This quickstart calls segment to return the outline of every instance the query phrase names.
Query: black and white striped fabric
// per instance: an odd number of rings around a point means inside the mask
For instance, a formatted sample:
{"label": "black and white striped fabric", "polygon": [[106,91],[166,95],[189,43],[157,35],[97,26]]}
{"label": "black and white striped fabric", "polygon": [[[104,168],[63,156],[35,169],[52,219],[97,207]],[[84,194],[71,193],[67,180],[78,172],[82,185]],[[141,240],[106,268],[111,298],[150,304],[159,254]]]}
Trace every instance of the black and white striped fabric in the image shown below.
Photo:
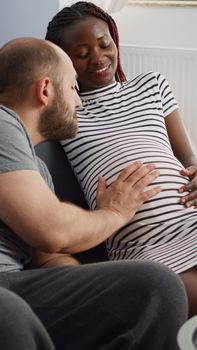
{"label": "black and white striped fabric", "polygon": [[91,208],[95,208],[95,198],[99,174],[104,176],[109,185],[125,166],[136,160],[141,160],[145,163],[155,163],[161,174],[150,187],[158,184],[162,186],[162,192],[142,206],[130,223],[110,237],[106,242],[110,259],[114,260],[123,259],[138,259],[158,261],[172,268],[175,272],[179,273],[197,264],[197,210],[193,208],[186,208],[180,204],[180,195],[177,190],[189,180],[180,175],[181,164],[174,156],[169,142],[165,124],[165,117],[178,108],[170,88],[164,77],[157,73],[150,73],[140,75],[131,81],[126,82],[122,85],[116,82],[107,87],[80,95],[84,105],[78,112],[78,121],[79,129],[77,137],[73,140],[62,141],[62,144]]}

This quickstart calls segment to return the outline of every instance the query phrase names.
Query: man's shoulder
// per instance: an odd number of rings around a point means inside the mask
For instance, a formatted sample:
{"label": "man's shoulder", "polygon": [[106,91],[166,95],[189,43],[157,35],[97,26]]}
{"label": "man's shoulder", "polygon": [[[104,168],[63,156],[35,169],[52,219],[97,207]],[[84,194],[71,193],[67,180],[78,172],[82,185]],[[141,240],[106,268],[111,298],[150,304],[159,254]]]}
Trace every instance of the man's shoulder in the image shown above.
{"label": "man's shoulder", "polygon": [[20,119],[16,112],[9,108],[5,106],[1,105],[0,106],[0,117],[3,119],[8,120],[12,120],[18,123],[20,123]]}
{"label": "man's shoulder", "polygon": [[24,133],[26,133],[25,127],[17,113],[10,109],[4,106],[0,105],[0,114],[1,128],[0,128],[2,132],[5,132],[5,129],[9,129],[9,131],[10,133],[17,129],[17,130],[21,130]]}
{"label": "man's shoulder", "polygon": [[35,161],[35,152],[33,146],[29,137],[26,129],[22,121],[19,116],[15,112],[8,108],[4,106],[0,106],[0,121],[1,125],[0,130],[0,173],[3,173],[16,170],[29,169],[33,170],[37,170],[37,165]]}

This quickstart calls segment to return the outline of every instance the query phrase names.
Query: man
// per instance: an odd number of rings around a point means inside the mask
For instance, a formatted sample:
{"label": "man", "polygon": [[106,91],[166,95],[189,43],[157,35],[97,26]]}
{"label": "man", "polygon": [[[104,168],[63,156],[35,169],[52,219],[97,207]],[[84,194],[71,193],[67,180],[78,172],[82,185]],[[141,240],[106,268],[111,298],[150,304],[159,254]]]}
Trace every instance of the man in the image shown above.
{"label": "man", "polygon": [[[56,349],[114,349],[155,349],[176,350],[176,332],[187,316],[187,308],[185,294],[181,282],[171,271],[155,263],[131,262],[109,262],[96,264],[80,265],[73,261],[74,266],[68,264],[67,255],[91,248],[103,241],[131,219],[141,204],[159,192],[161,188],[152,186],[150,190],[144,189],[159,175],[153,165],[144,165],[139,162],[135,162],[122,171],[111,186],[107,187],[104,178],[99,178],[97,194],[97,210],[87,211],[69,203],[60,202],[53,192],[53,185],[49,174],[44,164],[35,155],[34,146],[47,139],[58,140],[74,137],[77,129],[75,110],[81,103],[75,89],[76,73],[69,58],[61,49],[46,41],[30,38],[21,38],[13,40],[0,49],[0,197],[1,201],[0,212],[1,225],[0,230],[0,286],[8,289],[24,300],[44,325]],[[36,254],[35,264],[46,268],[27,269]],[[7,339],[3,349],[14,349],[13,340],[10,336],[10,345]],[[28,316],[27,323],[32,318]]]}
{"label": "man", "polygon": [[54,350],[54,347],[50,338],[42,324],[24,300],[14,293],[4,288],[0,288],[0,332],[0,349],[13,349],[18,350],[27,349],[34,350],[38,349],[47,350]]}

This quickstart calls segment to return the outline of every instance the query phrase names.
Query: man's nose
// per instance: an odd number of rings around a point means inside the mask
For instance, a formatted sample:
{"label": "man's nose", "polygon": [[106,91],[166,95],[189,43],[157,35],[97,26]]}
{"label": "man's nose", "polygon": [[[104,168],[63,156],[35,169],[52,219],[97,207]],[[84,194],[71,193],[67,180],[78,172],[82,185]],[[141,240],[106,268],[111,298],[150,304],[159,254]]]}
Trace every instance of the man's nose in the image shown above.
{"label": "man's nose", "polygon": [[82,104],[81,100],[77,92],[76,90],[75,101],[76,108],[80,107]]}

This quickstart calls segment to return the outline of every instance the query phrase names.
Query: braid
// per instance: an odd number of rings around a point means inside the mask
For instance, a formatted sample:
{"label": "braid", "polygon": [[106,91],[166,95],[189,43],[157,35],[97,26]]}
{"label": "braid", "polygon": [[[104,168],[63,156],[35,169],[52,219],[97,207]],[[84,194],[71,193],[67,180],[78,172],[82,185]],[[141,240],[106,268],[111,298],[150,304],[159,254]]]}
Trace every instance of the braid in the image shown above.
{"label": "braid", "polygon": [[109,28],[110,33],[115,44],[117,48],[117,69],[115,75],[115,77],[118,82],[122,82],[127,81],[121,65],[120,60],[119,37],[117,27],[115,22],[111,16],[99,7],[90,2],[83,1],[79,1],[71,6],[63,8],[57,15],[53,17],[52,21],[48,23],[47,33],[45,39],[46,39],[56,44],[62,48],[63,44],[62,40],[63,34],[65,28],[78,22],[84,18],[89,16],[93,16],[101,19],[106,22]]}

